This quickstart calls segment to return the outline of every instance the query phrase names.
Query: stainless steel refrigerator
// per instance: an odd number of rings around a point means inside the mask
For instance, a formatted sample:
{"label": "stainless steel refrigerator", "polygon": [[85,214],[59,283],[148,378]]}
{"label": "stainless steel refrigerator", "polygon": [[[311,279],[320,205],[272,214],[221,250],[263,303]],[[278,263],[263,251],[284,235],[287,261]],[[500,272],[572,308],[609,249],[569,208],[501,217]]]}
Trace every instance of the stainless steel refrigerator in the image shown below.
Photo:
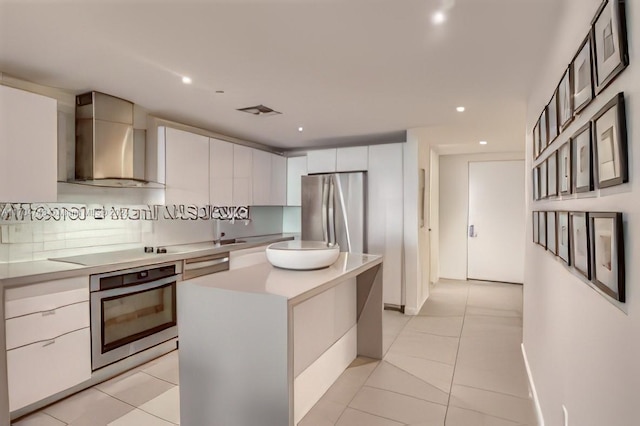
{"label": "stainless steel refrigerator", "polygon": [[342,252],[367,253],[366,222],[366,173],[362,172],[309,175],[302,178],[302,240],[326,241],[329,245],[338,243]]}

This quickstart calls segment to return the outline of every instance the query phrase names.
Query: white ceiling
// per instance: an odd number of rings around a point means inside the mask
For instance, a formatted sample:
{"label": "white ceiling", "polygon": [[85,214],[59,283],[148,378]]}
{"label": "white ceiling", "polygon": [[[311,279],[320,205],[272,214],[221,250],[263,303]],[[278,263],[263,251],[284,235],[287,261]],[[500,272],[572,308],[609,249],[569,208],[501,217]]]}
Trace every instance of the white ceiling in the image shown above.
{"label": "white ceiling", "polygon": [[[128,99],[160,117],[283,148],[404,140],[404,130],[423,126],[457,130],[438,136],[451,139],[441,143],[455,145],[476,144],[479,139],[499,138],[506,148],[523,149],[525,102],[542,59],[563,0],[240,0],[198,1],[92,0],[62,1],[0,0],[0,71],[27,80],[80,93],[93,89]],[[276,116],[253,116],[235,110],[262,103],[283,113]],[[447,21],[436,27],[430,17],[438,10],[446,10]],[[183,74],[194,79],[190,87],[181,83]],[[463,104],[468,110],[461,114],[454,109]]]}

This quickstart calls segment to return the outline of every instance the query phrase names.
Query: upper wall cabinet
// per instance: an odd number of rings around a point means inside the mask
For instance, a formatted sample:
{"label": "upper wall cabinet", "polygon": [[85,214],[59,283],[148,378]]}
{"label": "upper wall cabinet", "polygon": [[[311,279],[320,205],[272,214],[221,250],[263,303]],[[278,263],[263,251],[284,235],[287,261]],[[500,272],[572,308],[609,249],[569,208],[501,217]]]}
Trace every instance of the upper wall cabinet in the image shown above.
{"label": "upper wall cabinet", "polygon": [[252,191],[253,195],[252,204],[255,205],[262,206],[271,205],[271,154],[264,151],[253,149],[253,169],[252,182],[253,180]]}
{"label": "upper wall cabinet", "polygon": [[57,202],[57,101],[47,97],[5,86],[0,86],[0,202]]}
{"label": "upper wall cabinet", "polygon": [[356,147],[338,148],[337,150],[336,171],[340,172],[359,171],[366,171],[368,168],[368,146],[362,146],[360,147]]}
{"label": "upper wall cabinet", "polygon": [[287,205],[287,159],[284,157],[279,155],[271,154],[271,204],[273,205],[282,206]]}
{"label": "upper wall cabinet", "polygon": [[165,135],[166,163],[165,167],[166,181],[165,204],[190,204],[203,206],[209,204],[209,138],[205,136],[170,128],[165,128]]}
{"label": "upper wall cabinet", "polygon": [[233,206],[247,206],[253,204],[252,189],[252,174],[253,163],[252,159],[253,149],[242,145],[234,144],[233,149],[234,154],[233,159]]}
{"label": "upper wall cabinet", "polygon": [[331,173],[336,171],[336,149],[326,149],[322,150],[309,151],[307,154],[307,165],[309,174],[316,173]]}
{"label": "upper wall cabinet", "polygon": [[287,158],[287,206],[301,206],[301,177],[307,174],[307,156],[302,156],[300,157],[293,157]]}
{"label": "upper wall cabinet", "polygon": [[233,156],[234,146],[232,143],[216,139],[210,138],[210,160],[209,164],[210,168],[210,186],[210,203],[214,206],[233,206]]}

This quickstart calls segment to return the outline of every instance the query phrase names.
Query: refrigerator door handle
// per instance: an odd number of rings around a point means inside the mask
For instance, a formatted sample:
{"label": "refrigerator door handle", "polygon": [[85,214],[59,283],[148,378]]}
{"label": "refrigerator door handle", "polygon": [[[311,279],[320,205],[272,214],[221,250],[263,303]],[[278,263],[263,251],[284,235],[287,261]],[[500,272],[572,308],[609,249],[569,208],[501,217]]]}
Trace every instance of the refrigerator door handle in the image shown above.
{"label": "refrigerator door handle", "polygon": [[322,188],[322,209],[321,213],[322,217],[322,222],[323,238],[325,243],[329,243],[328,218],[328,213],[329,191],[329,182],[327,177],[323,177]]}
{"label": "refrigerator door handle", "polygon": [[328,235],[329,233],[328,246],[333,248],[336,244],[335,216],[335,195],[334,193],[335,189],[335,185],[333,179],[333,175],[328,178],[329,182],[329,186],[328,209],[328,228],[329,226]]}

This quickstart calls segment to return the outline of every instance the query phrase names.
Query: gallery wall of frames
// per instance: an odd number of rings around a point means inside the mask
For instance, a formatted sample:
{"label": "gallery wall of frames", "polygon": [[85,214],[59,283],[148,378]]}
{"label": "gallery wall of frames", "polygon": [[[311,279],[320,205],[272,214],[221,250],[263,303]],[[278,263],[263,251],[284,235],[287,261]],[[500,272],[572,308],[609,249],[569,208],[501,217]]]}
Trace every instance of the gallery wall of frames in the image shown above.
{"label": "gallery wall of frames", "polygon": [[[598,196],[602,196],[598,189],[629,183],[627,136],[624,93],[609,93],[607,89],[612,81],[623,72],[629,63],[624,0],[604,0],[592,20],[590,29],[565,71],[533,129],[533,151],[532,188],[533,200],[556,200],[560,202],[557,211],[533,211],[533,242],[543,247],[553,256],[557,256],[586,280],[601,290],[604,295],[620,302],[625,302],[625,286],[623,214],[619,212],[589,212],[563,211],[561,204],[563,200],[575,198],[577,193],[592,192]],[[584,117],[583,110],[597,97],[610,99],[594,116]],[[566,142],[553,151],[550,145],[575,121],[581,127],[567,138]]]}

